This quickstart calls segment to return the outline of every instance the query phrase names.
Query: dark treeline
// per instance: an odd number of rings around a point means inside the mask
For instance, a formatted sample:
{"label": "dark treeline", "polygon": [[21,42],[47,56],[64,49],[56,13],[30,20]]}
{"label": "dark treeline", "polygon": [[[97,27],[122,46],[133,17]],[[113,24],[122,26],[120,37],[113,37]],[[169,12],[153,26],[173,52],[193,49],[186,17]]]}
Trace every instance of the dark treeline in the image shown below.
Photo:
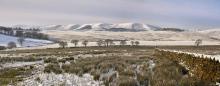
{"label": "dark treeline", "polygon": [[40,33],[40,29],[36,28],[32,28],[28,29],[18,28],[6,27],[0,26],[0,34],[2,34],[12,36],[21,37],[32,38],[39,39],[43,39],[47,40],[48,39],[48,35],[46,35],[42,33]]}
{"label": "dark treeline", "polygon": [[184,32],[185,30],[177,28],[161,28],[160,31],[169,31],[180,32]]}
{"label": "dark treeline", "polygon": [[0,46],[0,50],[3,50],[7,48],[4,46]]}

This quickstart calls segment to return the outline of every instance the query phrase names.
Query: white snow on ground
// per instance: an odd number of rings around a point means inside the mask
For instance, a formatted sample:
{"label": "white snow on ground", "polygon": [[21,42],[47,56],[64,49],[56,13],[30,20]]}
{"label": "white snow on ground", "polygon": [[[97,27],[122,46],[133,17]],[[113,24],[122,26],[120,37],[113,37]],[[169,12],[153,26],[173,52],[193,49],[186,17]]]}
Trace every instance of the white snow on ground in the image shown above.
{"label": "white snow on ground", "polygon": [[[153,28],[148,25],[147,25],[140,23],[127,23],[113,24],[97,23],[95,24],[88,24],[80,25],[82,26],[76,24],[66,25],[56,25],[42,26],[41,28],[44,33],[49,35],[52,39],[58,39],[67,41],[74,40],[83,40],[96,41],[100,39],[112,39],[119,40],[123,39],[130,40],[152,41],[158,40],[156,41],[194,41],[198,39],[202,39],[203,41],[218,42],[220,41],[220,29],[212,29],[200,31],[186,31],[182,32],[166,31],[156,31],[150,30]],[[146,31],[134,32],[120,32],[104,31],[112,27],[116,28],[139,29],[146,29]],[[91,25],[92,29],[90,28],[84,28],[90,30],[85,32],[83,31],[74,31],[78,28],[82,29],[80,28],[89,25]],[[187,45],[188,45],[188,43],[184,43]],[[49,31],[48,29],[49,27]]]}
{"label": "white snow on ground", "polygon": [[[51,73],[49,74],[43,73],[41,74],[40,74],[36,76],[19,83],[18,82],[18,86],[102,86],[102,82],[101,81],[97,81],[93,80],[93,76],[92,76],[89,74],[85,74],[81,77],[77,76],[77,75],[65,73],[63,74],[57,74]],[[37,77],[38,79],[38,80],[36,79]]]}
{"label": "white snow on ground", "polygon": [[[29,47],[40,46],[47,45],[53,43],[53,42],[46,40],[42,40],[36,39],[26,38],[22,47]],[[8,46],[6,45],[10,42],[15,42],[16,43],[18,47],[20,47],[19,43],[17,41],[18,37],[7,36],[5,35],[0,34],[0,46]]]}
{"label": "white snow on ground", "polygon": [[[220,41],[215,39],[217,39],[220,38],[220,37],[213,37],[212,34],[205,33],[199,32],[187,32],[189,31],[184,32],[180,32],[164,31],[150,31],[132,32],[118,32],[100,31],[89,31],[85,32],[69,31],[47,31],[49,32],[45,32],[46,35],[47,33],[50,37],[62,40],[69,41],[73,39],[76,40],[84,40],[95,41],[101,39],[112,39],[119,40],[123,39],[132,40],[151,41],[156,41],[154,40],[163,41],[194,41],[198,39],[201,39],[205,41]],[[210,38],[211,36],[212,38]]]}
{"label": "white snow on ground", "polygon": [[10,63],[0,64],[1,65],[0,69],[7,68],[21,67],[30,65],[41,64],[44,62],[42,61],[37,61],[33,62],[18,62]]}
{"label": "white snow on ground", "polygon": [[153,60],[151,60],[147,63],[149,64],[149,69],[152,71],[156,64],[155,63]]}
{"label": "white snow on ground", "polygon": [[167,51],[179,53],[183,53],[190,54],[200,57],[202,57],[202,56],[206,58],[207,57],[208,58],[212,58],[213,59],[214,58],[219,61],[220,61],[220,55],[208,55],[196,53],[186,52],[173,50],[169,50],[165,49],[167,50],[163,49],[163,51]]}

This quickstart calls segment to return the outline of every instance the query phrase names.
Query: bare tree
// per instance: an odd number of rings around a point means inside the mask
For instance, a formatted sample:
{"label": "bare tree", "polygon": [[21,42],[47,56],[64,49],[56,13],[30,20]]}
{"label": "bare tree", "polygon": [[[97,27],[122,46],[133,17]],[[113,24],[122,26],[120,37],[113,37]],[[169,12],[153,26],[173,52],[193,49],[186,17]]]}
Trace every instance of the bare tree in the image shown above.
{"label": "bare tree", "polygon": [[87,47],[88,43],[88,42],[89,41],[85,40],[81,43],[86,47]]}
{"label": "bare tree", "polygon": [[110,46],[114,46],[115,44],[113,40],[110,40],[109,43]]}
{"label": "bare tree", "polygon": [[120,43],[120,45],[124,45],[123,46],[127,44],[127,41],[125,40],[121,40]]}
{"label": "bare tree", "polygon": [[105,41],[105,45],[108,47],[110,45],[111,39],[106,39]]}
{"label": "bare tree", "polygon": [[131,41],[131,45],[134,46],[135,42],[133,41]]}
{"label": "bare tree", "polygon": [[24,43],[25,39],[24,37],[19,37],[17,40],[21,47],[22,45],[23,47],[23,41]]}
{"label": "bare tree", "polygon": [[99,41],[98,39],[97,44],[99,47],[103,45],[104,41],[100,40]]}
{"label": "bare tree", "polygon": [[15,42],[9,42],[7,46],[9,49],[16,48],[17,46]]}
{"label": "bare tree", "polygon": [[79,40],[72,40],[71,43],[73,43],[75,46],[75,48],[78,44]]}
{"label": "bare tree", "polygon": [[140,43],[139,41],[138,41],[136,41],[134,42],[137,47]]}
{"label": "bare tree", "polygon": [[197,39],[195,42],[195,44],[197,47],[201,45],[202,43],[202,39]]}
{"label": "bare tree", "polygon": [[60,47],[64,48],[68,46],[67,42],[61,41],[59,42],[58,42]]}

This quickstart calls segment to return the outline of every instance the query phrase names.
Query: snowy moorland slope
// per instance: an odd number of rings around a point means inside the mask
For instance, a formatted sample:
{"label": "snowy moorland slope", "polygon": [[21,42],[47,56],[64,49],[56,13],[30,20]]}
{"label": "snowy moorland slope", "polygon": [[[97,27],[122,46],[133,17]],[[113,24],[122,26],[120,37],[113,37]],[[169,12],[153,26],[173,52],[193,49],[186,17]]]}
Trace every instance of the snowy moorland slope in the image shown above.
{"label": "snowy moorland slope", "polygon": [[[26,38],[24,42],[22,47],[32,47],[41,46],[53,43],[53,42],[46,40],[42,40],[36,39]],[[15,42],[18,47],[21,47],[17,41],[18,38],[16,37],[8,36],[0,34],[0,46],[8,46],[6,45],[10,42]]]}

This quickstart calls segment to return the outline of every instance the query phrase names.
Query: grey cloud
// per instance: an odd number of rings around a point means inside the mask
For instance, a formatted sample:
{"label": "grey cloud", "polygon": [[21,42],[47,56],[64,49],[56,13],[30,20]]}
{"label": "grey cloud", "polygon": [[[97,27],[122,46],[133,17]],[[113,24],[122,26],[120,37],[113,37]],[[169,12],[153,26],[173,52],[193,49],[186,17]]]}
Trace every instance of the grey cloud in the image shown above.
{"label": "grey cloud", "polygon": [[[215,23],[220,20],[220,16],[218,15],[220,12],[215,9],[210,9],[213,8],[209,6],[205,6],[205,3],[197,4],[198,3],[183,2],[186,0],[127,0],[0,0],[0,20],[1,18],[0,24],[18,22],[15,24],[20,23],[43,24],[41,23],[50,24],[60,24],[79,23],[108,22],[112,23],[125,22],[140,22],[154,24],[169,27],[175,26],[183,28],[188,28],[187,25],[193,24],[196,26],[203,25],[205,24],[217,27],[219,23]],[[215,22],[213,25],[213,20]]]}

